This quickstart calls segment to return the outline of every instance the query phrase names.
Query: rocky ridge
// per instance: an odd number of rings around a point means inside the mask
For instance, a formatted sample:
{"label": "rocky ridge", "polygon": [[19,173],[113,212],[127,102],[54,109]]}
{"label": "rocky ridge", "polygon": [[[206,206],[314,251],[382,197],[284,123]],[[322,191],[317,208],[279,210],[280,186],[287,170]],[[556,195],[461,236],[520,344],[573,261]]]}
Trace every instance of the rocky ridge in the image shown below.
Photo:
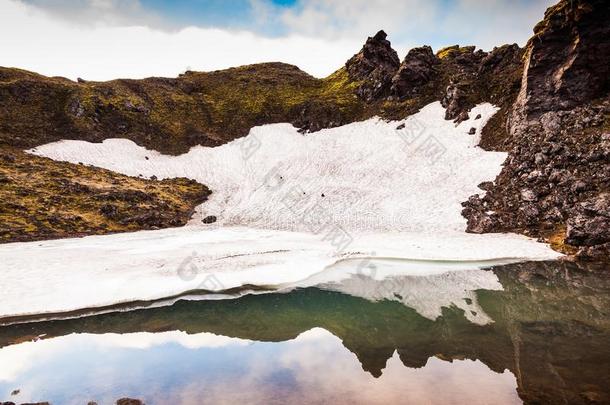
{"label": "rocky ridge", "polygon": [[482,146],[488,149],[507,150],[509,135],[504,122],[519,92],[523,62],[523,50],[516,44],[498,47],[489,52],[478,50],[473,46],[460,47],[456,45],[441,49],[435,55],[431,47],[425,46],[411,49],[400,64],[395,51],[391,47],[384,31],[380,31],[373,37],[369,37],[360,52],[348,60],[345,67],[351,81],[357,85],[356,93],[376,114],[388,119],[400,119],[415,112],[428,103],[439,100],[447,110],[445,118],[459,123],[467,119],[469,110],[477,104],[487,101],[499,106],[501,110],[483,132]]}

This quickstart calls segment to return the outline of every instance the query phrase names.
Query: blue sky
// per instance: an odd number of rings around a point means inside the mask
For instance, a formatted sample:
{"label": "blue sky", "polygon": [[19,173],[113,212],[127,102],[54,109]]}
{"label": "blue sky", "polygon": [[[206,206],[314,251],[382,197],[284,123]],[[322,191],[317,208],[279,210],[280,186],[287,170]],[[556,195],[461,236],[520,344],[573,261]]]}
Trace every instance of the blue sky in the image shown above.
{"label": "blue sky", "polygon": [[3,52],[0,64],[21,67],[43,73],[73,77],[78,75],[98,79],[155,75],[175,76],[187,67],[196,70],[207,70],[265,61],[280,61],[295,64],[313,75],[324,76],[339,68],[350,56],[357,52],[368,37],[384,28],[401,59],[411,47],[429,45],[436,49],[449,45],[474,45],[485,50],[507,43],[526,44],[535,24],[542,19],[545,9],[557,0],[0,0],[0,48]]}
{"label": "blue sky", "polygon": [[[148,7],[171,20],[175,23],[183,25],[201,25],[227,27],[243,27],[249,25],[248,21],[252,15],[252,4],[247,0],[180,0],[174,1],[162,0],[140,0],[144,7]],[[281,0],[277,3],[283,3]]]}

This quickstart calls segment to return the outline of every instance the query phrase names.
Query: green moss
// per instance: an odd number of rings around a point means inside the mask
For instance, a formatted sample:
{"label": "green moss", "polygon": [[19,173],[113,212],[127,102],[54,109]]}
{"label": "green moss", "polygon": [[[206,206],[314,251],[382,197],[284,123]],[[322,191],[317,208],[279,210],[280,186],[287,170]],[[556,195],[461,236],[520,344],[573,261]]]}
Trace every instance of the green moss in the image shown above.
{"label": "green moss", "polygon": [[443,48],[438,51],[436,55],[441,59],[443,59],[457,56],[461,54],[474,52],[475,47],[471,46],[460,47],[459,45],[454,45]]}

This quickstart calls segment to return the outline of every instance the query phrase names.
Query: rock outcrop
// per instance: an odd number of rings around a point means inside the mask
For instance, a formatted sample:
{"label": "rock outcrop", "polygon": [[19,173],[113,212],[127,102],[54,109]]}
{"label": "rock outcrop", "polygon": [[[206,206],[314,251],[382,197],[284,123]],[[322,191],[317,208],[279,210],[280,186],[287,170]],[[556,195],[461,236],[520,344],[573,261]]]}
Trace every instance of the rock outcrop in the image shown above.
{"label": "rock outcrop", "polygon": [[474,196],[464,203],[469,231],[477,232],[519,231],[548,240],[559,237],[566,252],[572,249],[581,257],[610,257],[607,193],[610,189],[610,23],[610,3],[602,0],[565,0],[547,10],[544,20],[536,26],[534,36],[528,43],[521,88],[508,121],[512,149],[503,171],[485,196]]}
{"label": "rock outcrop", "polygon": [[348,60],[345,66],[351,80],[360,83],[356,90],[356,94],[367,103],[388,95],[392,83],[392,79],[398,70],[400,65],[398,55],[387,39],[387,34],[382,30],[373,36],[368,38],[361,51]]}
{"label": "rock outcrop", "polygon": [[423,95],[423,88],[429,84],[436,77],[438,73],[437,67],[440,63],[440,59],[434,54],[430,46],[425,46],[414,48],[409,51],[392,80],[391,89],[391,94],[401,100]]}
{"label": "rock outcrop", "polygon": [[534,34],[528,45],[521,92],[516,103],[512,127],[513,132],[519,131],[518,118],[534,119],[549,111],[569,110],[606,95],[610,89],[610,66],[609,62],[610,52],[610,4],[604,0],[564,0],[546,11],[544,20],[535,27]]}

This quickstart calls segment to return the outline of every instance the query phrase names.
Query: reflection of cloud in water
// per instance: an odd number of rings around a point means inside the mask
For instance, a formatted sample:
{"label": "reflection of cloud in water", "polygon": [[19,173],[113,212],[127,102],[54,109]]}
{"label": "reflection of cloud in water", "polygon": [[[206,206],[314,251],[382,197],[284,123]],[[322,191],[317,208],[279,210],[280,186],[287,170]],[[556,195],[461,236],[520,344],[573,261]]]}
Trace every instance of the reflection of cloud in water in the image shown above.
{"label": "reflection of cloud in water", "polygon": [[49,358],[53,353],[60,352],[68,346],[84,343],[96,346],[100,349],[109,348],[147,349],[165,344],[174,343],[189,349],[221,347],[231,345],[247,345],[252,341],[211,334],[213,333],[202,333],[190,335],[180,331],[169,331],[171,332],[151,333],[142,332],[125,334],[118,334],[110,333],[101,335],[89,334],[70,335],[46,340],[33,341],[5,347],[0,350],[0,381],[12,381],[21,373],[38,363],[44,358]]}
{"label": "reflection of cloud in water", "polygon": [[[343,348],[339,339],[323,329],[315,328],[290,341],[278,343],[253,342],[205,333],[186,337],[182,332],[140,333],[121,335],[72,335],[0,348],[0,363],[4,364],[0,380],[0,394],[14,386],[23,388],[18,401],[29,400],[27,396],[45,392],[54,400],[63,392],[87,393],[91,398],[61,397],[65,403],[117,398],[128,393],[136,395],[152,403],[177,403],[184,404],[223,403],[317,402],[390,403],[488,403],[491,397],[498,403],[519,403],[514,375],[507,371],[501,374],[493,372],[481,362],[468,360],[447,362],[432,357],[421,369],[410,369],[402,365],[396,352],[389,360],[382,376],[375,378],[363,371],[354,354]],[[10,381],[11,386],[3,384],[1,380]],[[49,388],[51,376],[54,384]]]}

